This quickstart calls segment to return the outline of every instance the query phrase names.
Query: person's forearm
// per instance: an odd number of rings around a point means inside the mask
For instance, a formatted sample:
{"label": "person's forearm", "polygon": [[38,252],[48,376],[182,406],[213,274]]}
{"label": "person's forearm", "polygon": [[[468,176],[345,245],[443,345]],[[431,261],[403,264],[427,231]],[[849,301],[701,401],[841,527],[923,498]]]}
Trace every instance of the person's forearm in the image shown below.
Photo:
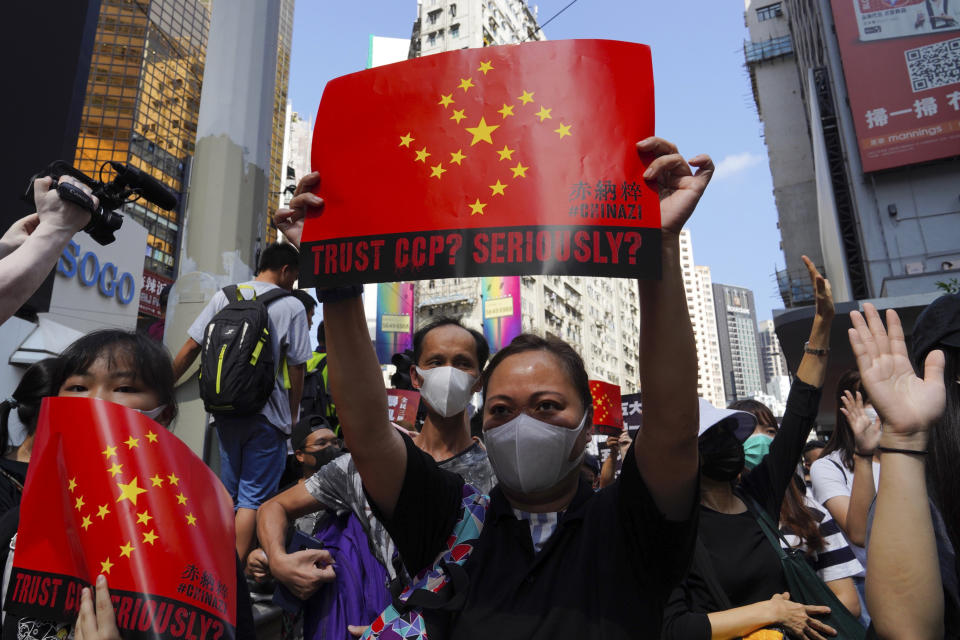
{"label": "person's forearm", "polygon": [[[815,387],[820,388],[824,382],[828,361],[828,355],[817,355],[805,352],[797,370],[797,378]],[[828,316],[815,315],[808,342],[811,349],[829,349],[830,335],[830,329],[833,318],[832,313]]]}
{"label": "person's forearm", "polygon": [[305,372],[305,364],[288,366],[288,373],[290,377],[289,402],[292,423],[295,425],[299,418],[299,412],[303,391]]}
{"label": "person's forearm", "polygon": [[257,537],[263,550],[267,554],[268,561],[286,552],[284,543],[286,531],[292,522],[281,503],[275,500],[270,500],[259,507],[257,514]]}
{"label": "person's forearm", "polygon": [[202,345],[189,337],[180,350],[174,358],[173,365],[174,380],[178,381],[184,373],[194,361],[200,352]]}
{"label": "person's forearm", "polygon": [[852,577],[848,577],[826,582],[827,586],[850,613],[855,617],[859,617],[861,613],[860,600],[854,583]]}
{"label": "person's forearm", "polygon": [[850,541],[861,547],[865,546],[869,511],[875,495],[875,488],[873,474],[873,457],[854,455],[854,474],[850,498],[847,511],[844,531]]}
{"label": "person's forearm", "polygon": [[73,231],[41,223],[22,245],[0,261],[0,325],[8,319],[35,293],[56,263],[63,249],[69,242],[73,235]]}
{"label": "person's forearm", "polygon": [[615,480],[617,461],[617,456],[611,453],[603,463],[599,480],[599,487],[603,488],[612,484]]}
{"label": "person's forearm", "polygon": [[763,601],[753,604],[708,614],[711,627],[711,640],[727,640],[743,636],[777,621],[769,601]]}
{"label": "person's forearm", "polygon": [[[924,456],[884,452],[881,461],[882,466],[875,517],[872,528],[866,575],[867,605],[879,638],[942,638],[944,605],[935,538],[926,489]],[[904,447],[922,450],[923,445]]]}

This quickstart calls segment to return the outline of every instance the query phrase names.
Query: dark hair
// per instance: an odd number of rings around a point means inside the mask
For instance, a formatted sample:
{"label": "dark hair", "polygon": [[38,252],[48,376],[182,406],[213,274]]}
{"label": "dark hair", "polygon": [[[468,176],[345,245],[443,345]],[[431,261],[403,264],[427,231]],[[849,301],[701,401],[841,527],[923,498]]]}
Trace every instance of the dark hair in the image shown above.
{"label": "dark hair", "polygon": [[317,339],[318,345],[325,345],[325,325],[323,321],[321,321],[318,326],[316,335]]}
{"label": "dark hair", "polygon": [[296,289],[291,292],[294,297],[302,303],[308,316],[311,316],[316,307],[317,301],[308,293],[302,289]]}
{"label": "dark hair", "polygon": [[416,331],[413,336],[413,360],[414,364],[418,364],[422,355],[422,350],[423,342],[427,334],[434,329],[449,325],[456,326],[470,333],[474,339],[476,346],[476,354],[478,362],[478,367],[482,371],[489,357],[489,346],[482,333],[463,325],[461,321],[455,318],[445,316],[433,321]]}
{"label": "dark hair", "polygon": [[[780,518],[781,524],[786,526],[792,533],[800,538],[800,543],[806,546],[805,554],[811,556],[824,550],[825,546],[825,540],[819,528],[819,523],[804,502],[803,497],[796,482],[799,477],[795,475],[787,487],[781,507]],[[801,478],[800,485],[804,486]]]}
{"label": "dark hair", "polygon": [[262,250],[257,268],[257,274],[264,271],[280,271],[284,266],[288,266],[292,268],[299,269],[299,253],[296,248],[289,244],[272,243]]}
{"label": "dark hair", "polygon": [[592,425],[593,409],[593,400],[589,385],[589,379],[581,356],[567,343],[561,339],[552,337],[542,338],[533,334],[523,333],[514,338],[509,345],[497,352],[483,372],[483,397],[485,402],[490,379],[495,370],[504,360],[510,356],[530,351],[544,351],[550,353],[559,361],[569,377],[586,411],[586,429]]}
{"label": "dark hair", "polygon": [[745,399],[736,401],[728,405],[727,409],[742,411],[750,413],[756,417],[758,421],[758,425],[767,426],[771,426],[778,430],[779,427],[778,422],[769,407],[763,403],[752,399]]}
{"label": "dark hair", "polygon": [[56,395],[59,385],[61,363],[59,358],[53,357],[41,360],[33,364],[27,369],[10,398],[0,403],[0,441],[4,455],[9,450],[9,415],[11,410],[16,408],[19,420],[24,427],[27,437],[35,434],[42,398]]}
{"label": "dark hair", "polygon": [[864,402],[869,402],[866,390],[862,388],[859,371],[855,369],[850,369],[842,374],[838,381],[835,395],[836,409],[836,416],[834,429],[824,449],[821,453],[822,458],[836,451],[840,453],[843,464],[852,472],[853,468],[853,456],[855,448],[854,434],[848,421],[840,410],[843,406],[842,399],[846,390],[855,396],[859,390]]}
{"label": "dark hair", "polygon": [[821,449],[825,448],[826,444],[823,440],[816,439],[808,442],[805,444],[802,450],[802,454],[804,455],[816,449]]}
{"label": "dark hair", "polygon": [[[935,502],[942,515],[954,548],[960,545],[960,475],[956,470],[957,461],[960,457],[960,386],[957,382],[960,378],[960,349],[939,344],[936,348],[943,350],[945,359],[944,378],[946,389],[946,405],[944,413],[931,427],[928,444],[927,469],[928,483]],[[920,373],[922,377],[924,363],[920,361]]]}
{"label": "dark hair", "polygon": [[128,358],[136,375],[143,384],[157,394],[161,403],[169,406],[171,421],[176,415],[177,411],[172,364],[171,358],[162,344],[155,341],[145,334],[114,329],[103,329],[83,336],[68,346],[60,356],[62,367],[56,389],[58,390],[69,377],[86,371],[98,358],[106,357],[111,368]]}

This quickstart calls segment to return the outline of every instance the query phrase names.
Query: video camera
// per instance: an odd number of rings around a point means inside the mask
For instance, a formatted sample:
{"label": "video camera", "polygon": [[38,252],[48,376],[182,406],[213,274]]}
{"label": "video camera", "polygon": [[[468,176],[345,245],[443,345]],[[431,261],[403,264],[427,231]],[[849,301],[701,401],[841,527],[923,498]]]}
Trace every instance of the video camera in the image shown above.
{"label": "video camera", "polygon": [[61,199],[77,204],[91,212],[91,221],[83,228],[98,244],[107,245],[115,241],[115,232],[122,226],[123,216],[115,211],[126,202],[135,200],[141,197],[163,209],[170,210],[177,206],[177,197],[164,185],[149,175],[132,166],[117,162],[105,162],[100,169],[100,178],[108,163],[118,175],[109,182],[96,180],[79,171],[63,160],[53,162],[42,171],[31,178],[23,199],[32,204],[34,200],[34,180],[48,176],[57,181],[64,175],[71,176],[90,188],[99,201],[99,206],[94,208],[92,199],[82,190],[70,183],[57,183],[56,188]]}

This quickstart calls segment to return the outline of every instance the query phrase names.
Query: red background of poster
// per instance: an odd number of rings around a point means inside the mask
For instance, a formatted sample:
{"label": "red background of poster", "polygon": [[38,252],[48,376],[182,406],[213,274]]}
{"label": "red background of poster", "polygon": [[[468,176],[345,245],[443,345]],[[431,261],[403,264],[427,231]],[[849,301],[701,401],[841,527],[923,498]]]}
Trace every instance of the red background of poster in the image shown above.
{"label": "red background of poster", "polygon": [[173,280],[147,270],[143,270],[143,283],[139,306],[139,313],[146,314],[159,319],[163,313],[160,303],[160,294],[165,286],[173,283]]}
{"label": "red background of poster", "polygon": [[[958,82],[931,90],[912,92],[904,51],[960,37],[957,31],[861,42],[853,0],[831,0],[848,94],[864,171],[871,172],[960,154],[960,112],[949,105],[946,96],[960,87]],[[869,127],[866,112],[883,107],[889,113],[909,109],[909,114],[890,116],[886,125]],[[917,118],[913,110],[914,100],[935,97],[938,109],[936,115]],[[940,133],[913,137],[908,133],[924,129],[934,130],[940,127]],[[902,141],[890,136],[901,136]]]}

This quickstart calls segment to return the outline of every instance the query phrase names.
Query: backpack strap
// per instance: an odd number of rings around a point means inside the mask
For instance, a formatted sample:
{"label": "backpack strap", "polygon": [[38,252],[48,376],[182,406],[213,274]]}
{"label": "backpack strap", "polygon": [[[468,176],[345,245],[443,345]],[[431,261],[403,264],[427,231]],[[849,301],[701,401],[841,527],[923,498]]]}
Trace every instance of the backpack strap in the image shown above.
{"label": "backpack strap", "polygon": [[257,297],[252,298],[257,300],[265,306],[269,306],[273,302],[281,298],[292,295],[290,291],[277,287],[266,292]]}
{"label": "backpack strap", "polygon": [[845,486],[849,487],[847,479],[847,475],[843,466],[840,465],[837,461],[830,458],[829,461],[841,472],[844,482]]}
{"label": "backpack strap", "polygon": [[225,296],[228,304],[234,301],[238,301],[242,298],[237,285],[236,284],[230,285],[222,289],[222,292]]}

